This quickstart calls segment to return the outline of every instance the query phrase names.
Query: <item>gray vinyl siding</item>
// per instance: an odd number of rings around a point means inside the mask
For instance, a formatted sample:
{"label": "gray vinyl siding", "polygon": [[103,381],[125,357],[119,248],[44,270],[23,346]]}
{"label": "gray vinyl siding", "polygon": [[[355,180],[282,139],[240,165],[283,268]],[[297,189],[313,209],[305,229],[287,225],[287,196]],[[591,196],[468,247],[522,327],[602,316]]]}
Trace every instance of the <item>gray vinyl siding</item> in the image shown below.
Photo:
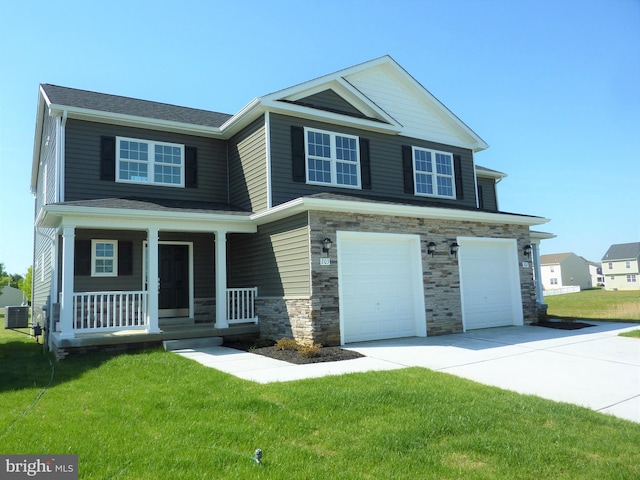
{"label": "gray vinyl siding", "polygon": [[[66,136],[65,201],[120,197],[137,197],[209,202],[228,202],[227,179],[227,165],[226,142],[215,139],[121,126],[68,119],[66,127]],[[100,154],[101,136],[121,136],[140,139],[169,142],[198,148],[197,167],[197,188],[185,188],[124,183],[100,180]]]}
{"label": "gray vinyl siding", "polygon": [[[138,231],[92,230],[76,230],[76,240],[89,240],[96,239],[126,241],[131,241],[133,248],[133,270],[132,275],[119,275],[115,277],[93,277],[86,275],[74,277],[74,291],[79,292],[106,291],[135,291],[143,289],[143,245],[147,238],[146,232]],[[214,255],[214,235],[173,232],[159,232],[159,242],[189,242],[193,244],[193,260],[194,294],[195,298],[215,296]]]}
{"label": "gray vinyl siding", "polygon": [[[476,193],[472,154],[471,150],[399,136],[394,136],[281,115],[272,114],[270,122],[271,128],[271,182],[273,207],[299,197],[324,192],[340,194],[359,194],[375,197],[396,199],[400,201],[405,200],[422,203],[427,206],[431,204],[447,205],[476,208]],[[310,127],[358,136],[369,140],[370,163],[372,190],[364,190],[318,185],[308,185],[303,182],[292,182],[291,125],[303,127]],[[462,171],[463,199],[459,200],[419,196],[404,193],[404,183],[402,153],[402,145],[416,146],[448,152],[461,157]]]}
{"label": "gray vinyl siding", "polygon": [[494,211],[498,211],[497,205],[496,190],[495,183],[495,179],[490,178],[477,177],[478,187],[482,187],[482,199],[483,201],[482,206],[484,210]]}
{"label": "gray vinyl siding", "polygon": [[230,192],[229,203],[255,212],[268,209],[265,127],[264,117],[261,117],[241,132],[230,139],[228,144],[229,164],[229,186]]}
{"label": "gray vinyl siding", "polygon": [[341,112],[352,115],[363,116],[363,113],[361,112],[331,89],[328,89],[301,99],[297,103],[307,104],[318,108],[337,112]]}
{"label": "gray vinyl siding", "polygon": [[[33,281],[32,296],[32,304],[34,308],[34,314],[38,315],[38,311],[43,305],[48,304],[51,292],[53,269],[55,265],[55,229],[38,228],[34,234],[34,254],[32,268]],[[56,202],[56,170],[57,134],[56,125],[60,119],[52,117],[45,116],[41,141],[40,158],[35,198],[35,215],[39,212],[44,204]],[[35,319],[44,324],[42,317]],[[54,297],[53,302],[58,301]]]}
{"label": "gray vinyl siding", "polygon": [[260,226],[257,234],[230,234],[228,241],[229,259],[228,263],[229,283],[230,288],[253,286],[257,286],[259,296],[310,296],[310,266],[308,213],[302,213],[267,225]]}

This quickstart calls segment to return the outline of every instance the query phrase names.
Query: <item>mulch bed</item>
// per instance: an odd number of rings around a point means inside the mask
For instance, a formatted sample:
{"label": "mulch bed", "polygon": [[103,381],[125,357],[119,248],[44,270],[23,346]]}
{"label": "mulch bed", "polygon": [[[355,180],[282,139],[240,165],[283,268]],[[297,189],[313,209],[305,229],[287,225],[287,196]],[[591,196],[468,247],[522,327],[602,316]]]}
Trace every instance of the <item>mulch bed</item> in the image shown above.
{"label": "mulch bed", "polygon": [[288,362],[294,364],[306,364],[347,360],[363,357],[363,355],[357,352],[343,349],[339,347],[322,347],[319,351],[318,355],[310,358],[302,356],[297,350],[277,350],[273,343],[265,346],[263,341],[236,340],[234,341],[225,341],[224,346]]}
{"label": "mulch bed", "polygon": [[596,325],[581,322],[567,321],[555,321],[551,320],[542,322],[534,323],[532,325],[550,328],[565,330],[575,330],[594,326]]}

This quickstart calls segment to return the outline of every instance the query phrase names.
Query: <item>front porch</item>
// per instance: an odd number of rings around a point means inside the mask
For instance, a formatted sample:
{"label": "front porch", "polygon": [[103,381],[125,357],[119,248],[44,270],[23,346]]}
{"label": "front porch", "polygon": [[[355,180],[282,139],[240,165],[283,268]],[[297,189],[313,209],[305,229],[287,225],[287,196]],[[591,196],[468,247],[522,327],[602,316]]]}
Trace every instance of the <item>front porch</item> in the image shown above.
{"label": "front porch", "polygon": [[59,311],[54,312],[53,330],[50,334],[50,343],[58,358],[63,358],[69,350],[87,349],[120,345],[122,349],[128,346],[158,344],[167,340],[215,337],[231,337],[245,335],[259,336],[258,318],[255,307],[257,288],[226,288],[226,302],[220,310],[224,312],[223,321],[216,322],[210,321],[195,323],[193,316],[180,318],[160,319],[149,310],[149,294],[145,291],[113,291],[72,293],[71,322],[65,322],[71,327],[64,330]]}

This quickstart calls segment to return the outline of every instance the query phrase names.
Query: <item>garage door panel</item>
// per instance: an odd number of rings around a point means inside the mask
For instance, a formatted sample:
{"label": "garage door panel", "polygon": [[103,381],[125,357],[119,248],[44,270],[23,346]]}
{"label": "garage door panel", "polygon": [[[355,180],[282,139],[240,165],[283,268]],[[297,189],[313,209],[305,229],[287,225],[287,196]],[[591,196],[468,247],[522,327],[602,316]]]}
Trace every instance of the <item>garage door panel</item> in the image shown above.
{"label": "garage door panel", "polygon": [[[343,342],[350,342],[420,335],[418,326],[420,314],[424,323],[424,298],[416,298],[416,291],[422,292],[422,282],[419,243],[410,237],[384,234],[368,235],[351,235],[340,236],[338,248],[339,260],[340,306]],[[420,281],[420,288],[416,288],[416,281]]]}
{"label": "garage door panel", "polygon": [[466,329],[475,329],[518,324],[522,324],[522,309],[517,254],[515,250],[515,242],[496,239],[470,240],[460,240],[459,262],[463,315]]}

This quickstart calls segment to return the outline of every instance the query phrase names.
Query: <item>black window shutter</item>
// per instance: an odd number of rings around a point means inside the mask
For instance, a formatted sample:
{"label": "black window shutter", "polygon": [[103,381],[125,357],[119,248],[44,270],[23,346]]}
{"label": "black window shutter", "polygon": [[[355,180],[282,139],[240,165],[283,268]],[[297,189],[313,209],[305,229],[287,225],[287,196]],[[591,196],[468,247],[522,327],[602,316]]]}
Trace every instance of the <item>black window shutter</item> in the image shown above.
{"label": "black window shutter", "polygon": [[115,181],[115,175],[116,167],[115,169],[116,155],[116,137],[101,136],[101,164],[100,179],[107,181]]}
{"label": "black window shutter", "polygon": [[186,146],[185,149],[185,187],[190,188],[197,188],[197,148]]}
{"label": "black window shutter", "polygon": [[291,136],[292,158],[292,176],[294,182],[306,182],[305,159],[304,132],[303,127],[291,126]]}
{"label": "black window shutter", "polygon": [[91,275],[91,240],[75,240],[74,253],[74,267],[75,275],[80,276],[87,276]]}
{"label": "black window shutter", "polygon": [[456,194],[456,198],[460,200],[464,198],[463,192],[462,173],[461,157],[458,155],[453,155],[454,169],[455,178]]}
{"label": "black window shutter", "polygon": [[483,187],[480,185],[479,184],[477,188],[478,194],[478,208],[480,209],[484,209],[484,208]]}
{"label": "black window shutter", "polygon": [[414,194],[414,180],[413,157],[412,146],[402,146],[403,174],[404,172],[404,192],[410,194]]}
{"label": "black window shutter", "polygon": [[118,276],[128,276],[133,274],[133,242],[129,241],[118,241]]}
{"label": "black window shutter", "polygon": [[369,140],[361,138],[359,140],[360,154],[360,158],[361,180],[362,188],[369,190],[372,188],[371,179],[370,158],[369,153]]}

